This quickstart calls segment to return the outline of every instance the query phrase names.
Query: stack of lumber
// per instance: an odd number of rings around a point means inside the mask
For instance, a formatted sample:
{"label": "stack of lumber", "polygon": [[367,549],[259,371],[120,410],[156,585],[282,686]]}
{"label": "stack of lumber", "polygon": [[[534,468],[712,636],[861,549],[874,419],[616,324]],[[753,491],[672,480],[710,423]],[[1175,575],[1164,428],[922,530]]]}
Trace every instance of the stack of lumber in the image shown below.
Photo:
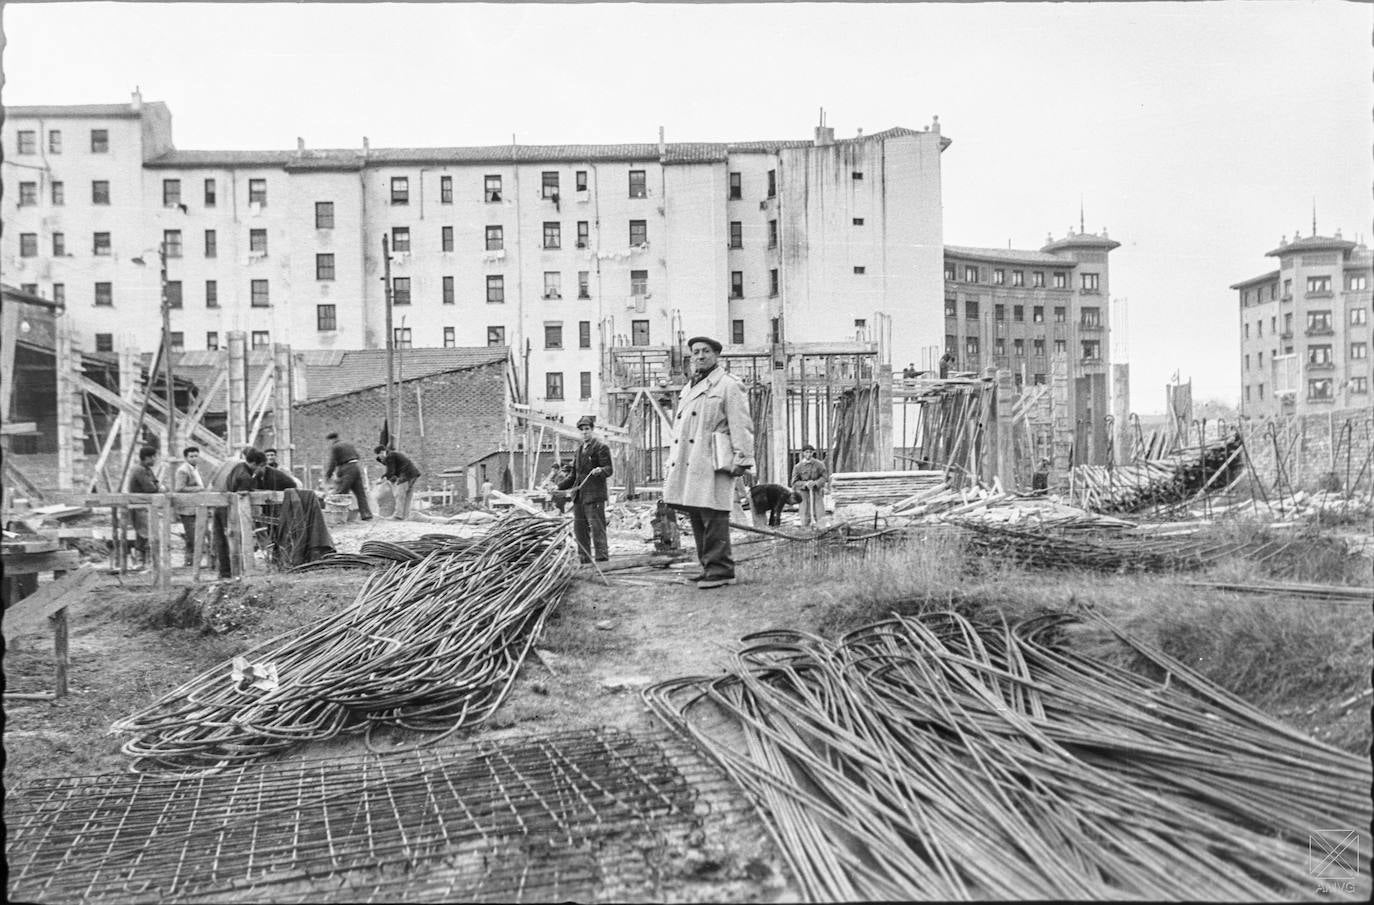
{"label": "stack of lumber", "polygon": [[867,504],[877,506],[885,506],[903,502],[924,491],[944,486],[945,474],[943,470],[912,470],[906,471],[872,472],[838,472],[831,475],[831,486],[836,507],[855,504]]}
{"label": "stack of lumber", "polygon": [[1084,508],[1100,512],[1135,512],[1154,506],[1169,506],[1187,502],[1205,493],[1220,493],[1230,487],[1245,474],[1244,442],[1238,433],[1229,438],[1182,450],[1162,458],[1142,460],[1130,465],[1113,468],[1102,466],[1080,465],[1073,468],[1073,499]]}

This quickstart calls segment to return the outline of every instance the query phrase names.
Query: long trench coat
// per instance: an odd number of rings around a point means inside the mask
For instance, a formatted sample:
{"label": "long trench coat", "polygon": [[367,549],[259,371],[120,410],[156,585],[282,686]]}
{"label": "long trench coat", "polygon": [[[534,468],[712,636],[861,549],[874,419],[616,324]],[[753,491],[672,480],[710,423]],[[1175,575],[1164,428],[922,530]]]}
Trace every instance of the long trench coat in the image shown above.
{"label": "long trench coat", "polygon": [[664,478],[663,499],[670,504],[726,511],[733,509],[734,479],[727,471],[717,471],[717,447],[731,467],[754,466],[754,432],[745,391],[739,380],[718,366],[709,375],[683,392],[674,423],[676,433]]}

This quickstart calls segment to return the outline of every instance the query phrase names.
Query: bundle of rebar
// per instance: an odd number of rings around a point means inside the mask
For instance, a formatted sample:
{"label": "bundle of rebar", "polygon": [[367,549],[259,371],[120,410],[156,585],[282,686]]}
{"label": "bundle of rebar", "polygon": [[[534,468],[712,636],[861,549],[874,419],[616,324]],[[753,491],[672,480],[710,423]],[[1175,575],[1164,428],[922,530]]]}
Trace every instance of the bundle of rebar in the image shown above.
{"label": "bundle of rebar", "polygon": [[673,854],[682,851],[686,837],[721,819],[744,820],[748,806],[714,767],[677,746],[611,729],[588,729],[531,739],[491,741],[391,755],[292,761],[191,778],[115,774],[38,780],[6,795],[9,900],[64,903],[81,902],[647,901],[664,900]]}
{"label": "bundle of rebar", "polygon": [[345,732],[365,732],[370,746],[374,730],[385,727],[439,734],[428,742],[487,719],[505,698],[526,654],[572,578],[567,523],[515,515],[504,519],[476,544],[439,548],[417,560],[399,562],[367,576],[354,602],[343,610],[272,640],[187,682],[142,711],[114,723],[113,730],[136,735],[122,749],[134,759],[132,770],[149,772],[218,769]]}
{"label": "bundle of rebar", "polygon": [[1132,464],[1113,467],[1090,465],[1075,466],[1072,478],[1074,503],[1099,512],[1138,512],[1147,508],[1185,503],[1205,493],[1219,493],[1227,489],[1245,474],[1244,440],[1238,432],[1227,438],[1196,447],[1180,450],[1162,458],[1139,460]]}
{"label": "bundle of rebar", "polygon": [[831,475],[831,486],[836,507],[860,503],[878,506],[891,505],[933,488],[944,487],[946,474],[940,470],[912,470],[907,471],[859,472],[836,472]]}
{"label": "bundle of rebar", "polygon": [[[1284,900],[1311,890],[1309,834],[1318,828],[1363,827],[1370,821],[1369,763],[1283,727],[1166,655],[1101,623],[1163,677],[1145,676],[1074,651],[1065,643],[1074,617],[1054,613],[1017,624],[973,623],[953,612],[882,621],[833,641],[789,630],[752,634],[724,676],[684,678],[650,687],[643,695],[656,714],[719,761],[753,799],[803,887],[803,898],[816,901],[1000,898]],[[1363,900],[1369,893],[1368,852],[1339,849],[1335,855],[1357,880],[1348,894]]]}

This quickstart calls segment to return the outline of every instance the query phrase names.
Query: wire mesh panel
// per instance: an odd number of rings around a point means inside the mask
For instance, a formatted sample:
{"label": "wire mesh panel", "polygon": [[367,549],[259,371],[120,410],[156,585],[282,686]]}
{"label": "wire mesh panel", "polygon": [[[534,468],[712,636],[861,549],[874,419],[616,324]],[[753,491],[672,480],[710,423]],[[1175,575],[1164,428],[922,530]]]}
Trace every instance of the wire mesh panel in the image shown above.
{"label": "wire mesh panel", "polygon": [[104,901],[174,902],[220,901],[238,894],[274,901],[531,901],[660,899],[666,852],[697,827],[730,787],[721,775],[685,754],[671,756],[659,742],[603,728],[506,743],[480,743],[465,749],[431,749],[392,756],[306,761],[190,778],[121,774],[38,781],[15,792],[7,801],[9,898],[45,902]]}

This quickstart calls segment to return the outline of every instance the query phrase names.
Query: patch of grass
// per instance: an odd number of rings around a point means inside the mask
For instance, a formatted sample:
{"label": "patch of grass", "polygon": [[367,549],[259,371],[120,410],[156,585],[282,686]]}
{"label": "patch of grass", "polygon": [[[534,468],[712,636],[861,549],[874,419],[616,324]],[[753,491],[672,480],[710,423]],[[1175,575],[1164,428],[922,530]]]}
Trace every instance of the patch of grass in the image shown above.
{"label": "patch of grass", "polygon": [[1346,540],[1323,530],[1320,524],[1314,523],[1295,530],[1276,529],[1266,524],[1250,520],[1217,523],[1199,532],[1197,539],[1204,544],[1231,545],[1246,544],[1251,550],[1267,544],[1259,555],[1236,555],[1212,567],[1211,572],[1220,579],[1241,582],[1272,580],[1351,586],[1369,585],[1371,578],[1371,561],[1350,548]]}

